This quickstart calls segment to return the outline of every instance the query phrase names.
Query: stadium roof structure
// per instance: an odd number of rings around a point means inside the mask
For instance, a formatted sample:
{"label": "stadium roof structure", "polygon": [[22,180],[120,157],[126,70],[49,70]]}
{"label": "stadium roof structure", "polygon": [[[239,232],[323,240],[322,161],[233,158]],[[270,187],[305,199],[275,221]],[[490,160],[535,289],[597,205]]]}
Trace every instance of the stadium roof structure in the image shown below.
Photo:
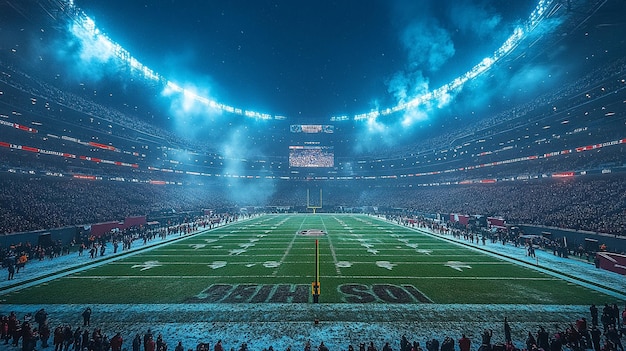
{"label": "stadium roof structure", "polygon": [[[127,2],[33,1],[3,3],[2,56],[5,83],[35,106],[30,111],[20,112],[5,104],[4,125],[47,131],[46,143],[31,134],[18,134],[2,141],[8,147],[50,155],[70,154],[87,161],[153,172],[245,178],[370,178],[374,179],[448,175],[463,172],[452,180],[464,180],[468,171],[490,169],[471,178],[486,179],[518,172],[499,169],[544,159],[565,159],[568,155],[622,144],[624,87],[622,74],[624,43],[620,39],[623,1],[522,1],[514,5],[495,2],[394,2],[372,1],[365,7],[349,1],[338,4],[327,2],[294,4],[285,0],[268,3],[222,2],[180,4],[162,0],[143,4]],[[322,154],[322,161],[296,163]],[[556,173],[573,170],[566,161]],[[92,151],[73,150],[85,143]],[[49,146],[55,137],[65,144]],[[78,98],[69,104],[67,94]],[[60,90],[51,93],[48,85]]]}

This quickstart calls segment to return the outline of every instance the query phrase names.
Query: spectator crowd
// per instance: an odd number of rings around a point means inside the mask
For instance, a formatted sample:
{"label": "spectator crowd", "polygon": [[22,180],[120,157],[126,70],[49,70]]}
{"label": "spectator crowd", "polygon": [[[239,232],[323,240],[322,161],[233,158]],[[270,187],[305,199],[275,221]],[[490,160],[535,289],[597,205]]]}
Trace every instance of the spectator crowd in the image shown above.
{"label": "spectator crowd", "polygon": [[[386,340],[383,345],[377,345],[372,341],[361,342],[357,345],[348,344],[343,346],[349,351],[378,351],[380,346],[381,351],[463,351],[477,350],[482,351],[557,351],[566,350],[623,351],[622,339],[626,330],[626,307],[622,312],[617,305],[605,304],[601,311],[593,304],[589,309],[590,324],[584,315],[564,326],[557,325],[548,327],[538,326],[536,330],[528,330],[525,340],[517,340],[513,338],[511,323],[505,316],[499,338],[495,338],[493,330],[488,328],[474,333],[478,336],[473,340],[464,333],[460,335],[448,335],[439,340],[431,335],[424,335],[410,339],[404,334],[395,341]],[[123,350],[144,351],[166,351],[170,349],[177,351],[210,351],[223,351],[228,347],[233,350],[237,347],[239,351],[250,351],[246,342],[225,346],[220,339],[212,342],[201,341],[194,345],[183,345],[183,341],[172,341],[173,337],[154,332],[150,327],[143,334],[137,333],[133,335],[123,330],[104,330],[96,325],[91,307],[86,307],[79,316],[83,324],[76,325],[51,318],[45,308],[18,317],[14,311],[0,317],[0,341],[15,348],[20,347],[22,351],[44,350],[49,348],[58,351],[78,350],[91,351],[119,351]],[[329,351],[323,340],[316,348],[309,339],[301,346],[304,351]],[[268,351],[274,351],[272,344],[262,349]],[[291,345],[287,345],[286,351],[291,351]],[[198,340],[205,340],[200,335]]]}
{"label": "spectator crowd", "polygon": [[[411,187],[406,183],[370,183],[366,181],[317,183],[312,185],[323,186],[323,210],[342,212],[348,209],[381,208],[400,208],[409,213],[426,213],[447,215],[451,213],[474,214],[502,217],[510,224],[528,224],[621,235],[626,235],[626,217],[624,210],[626,179],[620,175],[601,175],[562,180],[541,179],[524,182],[505,182],[494,184],[479,184],[421,187]],[[263,211],[272,212],[278,207],[305,209],[309,184],[277,180],[270,197],[259,199],[250,196],[247,203],[238,203],[230,198],[229,189],[216,183],[212,185],[196,186],[172,185],[160,186],[119,182],[97,181],[11,175],[0,179],[0,233],[4,234],[77,225],[83,225],[123,219],[128,216],[145,215],[155,211],[197,211],[207,208],[238,208],[242,206],[262,207]]]}

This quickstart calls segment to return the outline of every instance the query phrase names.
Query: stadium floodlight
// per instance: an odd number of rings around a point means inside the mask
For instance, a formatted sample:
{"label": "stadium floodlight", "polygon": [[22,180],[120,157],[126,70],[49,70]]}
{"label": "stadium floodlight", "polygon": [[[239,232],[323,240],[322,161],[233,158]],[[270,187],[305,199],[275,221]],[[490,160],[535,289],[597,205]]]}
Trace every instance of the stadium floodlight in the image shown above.
{"label": "stadium floodlight", "polygon": [[[159,74],[144,65],[118,44],[114,42],[98,29],[94,20],[87,15],[75,5],[73,0],[65,0],[65,6],[60,8],[74,21],[70,31],[85,45],[106,55],[106,61],[112,56],[123,62],[147,79],[164,82],[167,88],[179,93],[184,93],[185,97],[209,106],[217,110],[250,118],[266,120],[270,119],[283,120],[286,116],[268,114],[223,104],[209,98],[192,93],[167,80]],[[548,11],[555,2],[554,0],[540,0],[523,25],[516,27],[512,34],[490,57],[486,57],[468,71],[450,82],[434,90],[408,98],[408,101],[401,101],[394,106],[353,115],[351,119],[355,121],[372,121],[381,116],[387,116],[394,113],[415,109],[425,104],[432,104],[436,102],[438,106],[442,106],[450,101],[450,92],[458,91],[464,84],[489,70],[495,63],[513,51],[527,34],[534,30],[544,18],[548,15]],[[341,121],[350,120],[347,115],[329,117],[331,121]]]}
{"label": "stadium floodlight", "polygon": [[[523,39],[525,35],[537,27],[542,20],[553,1],[551,0],[540,0],[523,27],[521,26],[516,27],[512,34],[490,57],[486,57],[464,74],[454,79],[449,83],[442,86],[432,91],[415,96],[407,102],[402,101],[393,107],[381,111],[372,111],[368,113],[357,114],[353,116],[353,120],[358,121],[374,119],[381,115],[389,115],[390,111],[395,112],[405,111],[417,108],[426,103],[431,103],[444,96],[446,100],[450,98],[448,92],[456,91],[462,87],[465,83],[487,71],[498,61],[513,51]],[[447,102],[445,101],[439,101],[438,105],[445,105],[440,102]]]}
{"label": "stadium floodlight", "polygon": [[179,86],[179,85],[168,80],[167,79],[143,64],[120,45],[112,40],[97,27],[95,21],[81,10],[70,0],[66,0],[65,4],[68,6],[61,7],[72,21],[70,31],[75,37],[80,40],[82,45],[89,48],[86,58],[99,60],[105,62],[112,58],[115,58],[142,76],[146,79],[154,81],[160,81],[164,83],[168,93],[174,92],[184,94],[184,98],[189,102],[198,102],[204,105],[207,105],[217,110],[258,119],[283,119],[283,116],[274,116],[270,114],[233,107],[199,95]]}

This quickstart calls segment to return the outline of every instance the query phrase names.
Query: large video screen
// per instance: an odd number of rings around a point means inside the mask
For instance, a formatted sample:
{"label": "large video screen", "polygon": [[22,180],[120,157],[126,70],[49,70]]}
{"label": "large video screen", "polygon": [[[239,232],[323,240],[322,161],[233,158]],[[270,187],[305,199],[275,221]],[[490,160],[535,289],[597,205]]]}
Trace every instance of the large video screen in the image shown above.
{"label": "large video screen", "polygon": [[295,133],[317,134],[320,133],[330,134],[334,133],[334,125],[313,125],[300,124],[296,125],[290,125],[290,132]]}
{"label": "large video screen", "polygon": [[310,146],[306,145],[304,146],[289,146],[289,167],[315,168],[334,167],[334,151],[332,146]]}

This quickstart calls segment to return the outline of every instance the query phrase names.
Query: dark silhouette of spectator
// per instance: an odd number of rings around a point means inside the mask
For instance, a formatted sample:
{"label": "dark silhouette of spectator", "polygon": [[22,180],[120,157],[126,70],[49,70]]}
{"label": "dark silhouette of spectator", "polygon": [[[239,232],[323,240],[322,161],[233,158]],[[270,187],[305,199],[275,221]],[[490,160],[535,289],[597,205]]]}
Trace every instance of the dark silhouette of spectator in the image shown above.
{"label": "dark silhouette of spectator", "polygon": [[458,343],[460,351],[470,351],[471,347],[471,339],[467,338],[465,334],[462,334],[462,336],[458,341]]}
{"label": "dark silhouette of spectator", "polygon": [[507,317],[505,317],[504,320],[504,328],[505,342],[511,342],[511,328],[507,319]]}
{"label": "dark silhouette of spectator", "polygon": [[83,326],[90,326],[90,320],[92,312],[91,308],[89,307],[87,307],[82,313],[83,322]]}
{"label": "dark silhouette of spectator", "polygon": [[592,326],[597,326],[598,324],[598,310],[594,303],[590,307],[590,311],[592,323]]}

